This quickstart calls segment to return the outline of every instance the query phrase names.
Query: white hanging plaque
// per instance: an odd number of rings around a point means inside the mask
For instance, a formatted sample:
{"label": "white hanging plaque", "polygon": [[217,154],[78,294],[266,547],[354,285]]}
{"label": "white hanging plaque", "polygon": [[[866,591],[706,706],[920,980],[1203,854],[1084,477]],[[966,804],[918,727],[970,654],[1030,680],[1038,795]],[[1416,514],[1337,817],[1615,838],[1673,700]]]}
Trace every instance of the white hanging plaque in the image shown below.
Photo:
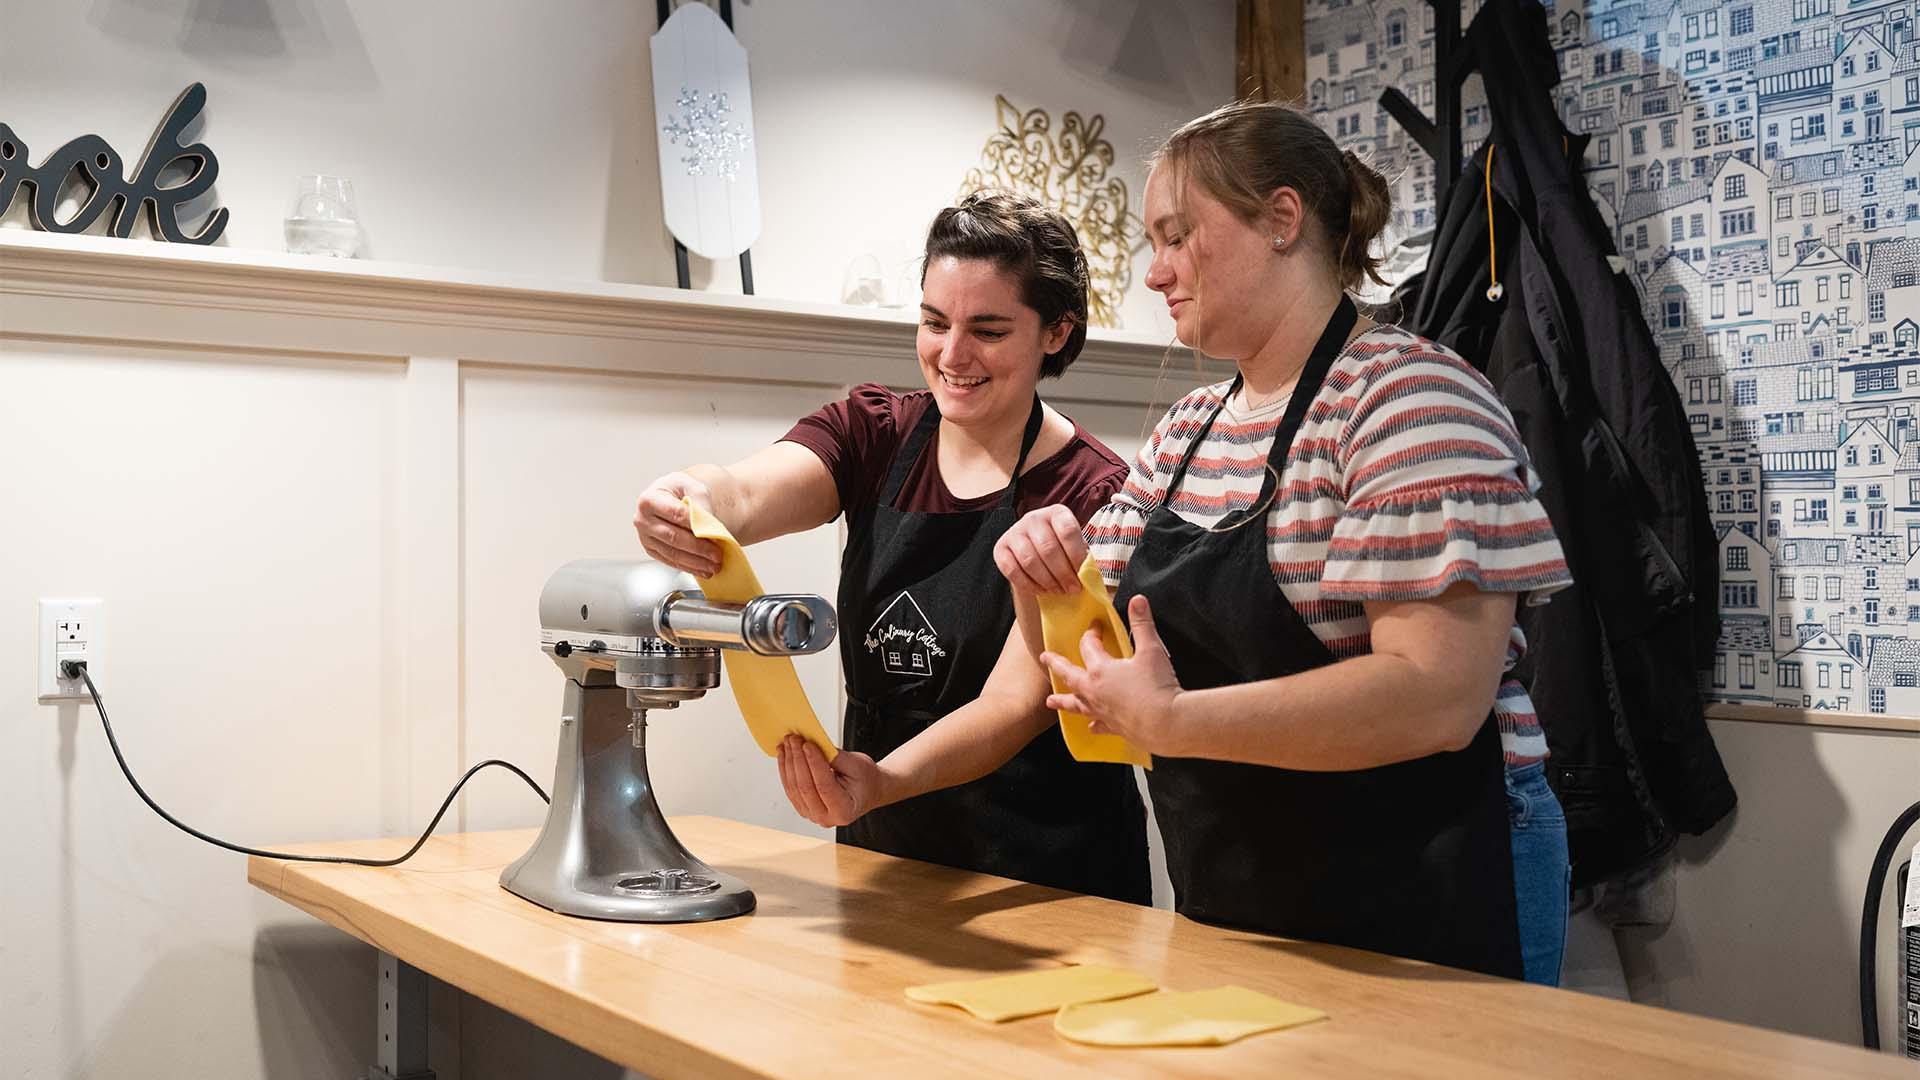
{"label": "white hanging plaque", "polygon": [[698,2],[681,5],[651,40],[654,100],[664,218],[671,233],[692,252],[709,259],[731,258],[756,242],[761,223],[748,66],[744,48],[709,6]]}

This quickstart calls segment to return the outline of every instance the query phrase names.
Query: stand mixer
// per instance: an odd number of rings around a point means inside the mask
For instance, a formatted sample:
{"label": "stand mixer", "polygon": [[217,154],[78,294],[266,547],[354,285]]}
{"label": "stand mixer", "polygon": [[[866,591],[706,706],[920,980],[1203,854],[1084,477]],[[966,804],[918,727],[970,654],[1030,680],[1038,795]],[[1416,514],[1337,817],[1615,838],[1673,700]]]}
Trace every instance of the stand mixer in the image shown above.
{"label": "stand mixer", "polygon": [[719,685],[723,647],[777,657],[809,654],[828,648],[836,633],[835,614],[824,597],[802,594],[767,594],[736,604],[708,600],[693,577],[647,559],[589,559],[570,562],[551,575],[540,595],[541,646],[566,676],[552,798],[546,821],[531,849],[502,872],[500,885],[535,904],[569,915],[630,922],[682,922],[718,919],[751,912],[756,900],[744,881],[711,868],[681,846],[657,806],[647,768],[645,733],[648,710],[675,708]]}

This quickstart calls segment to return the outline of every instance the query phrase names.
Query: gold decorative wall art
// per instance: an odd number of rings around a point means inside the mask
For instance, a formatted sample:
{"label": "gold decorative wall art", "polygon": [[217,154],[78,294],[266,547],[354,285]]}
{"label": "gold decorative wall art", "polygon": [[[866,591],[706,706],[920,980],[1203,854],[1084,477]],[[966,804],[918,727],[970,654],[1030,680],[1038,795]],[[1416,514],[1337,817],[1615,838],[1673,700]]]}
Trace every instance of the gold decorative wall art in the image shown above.
{"label": "gold decorative wall art", "polygon": [[1103,138],[1104,116],[1083,117],[1077,110],[1065,113],[1056,133],[1051,115],[1041,109],[1020,110],[1003,95],[995,96],[998,126],[982,148],[980,167],[968,170],[960,194],[991,188],[1007,189],[1031,196],[1062,213],[1073,223],[1089,263],[1089,321],[1098,326],[1119,327],[1119,307],[1132,278],[1132,258],[1145,244],[1144,223],[1131,208],[1126,182],[1108,174],[1116,157],[1112,144]]}

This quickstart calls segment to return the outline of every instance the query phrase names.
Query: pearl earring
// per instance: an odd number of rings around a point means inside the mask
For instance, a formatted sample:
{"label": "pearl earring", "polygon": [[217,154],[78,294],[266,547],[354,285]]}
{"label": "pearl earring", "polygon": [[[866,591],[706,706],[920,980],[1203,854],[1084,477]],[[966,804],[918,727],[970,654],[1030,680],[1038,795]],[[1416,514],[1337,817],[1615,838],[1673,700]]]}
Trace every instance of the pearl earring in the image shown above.
{"label": "pearl earring", "polygon": [[1286,242],[1285,238],[1280,235],[1274,235],[1271,240],[1271,246],[1273,250],[1280,251],[1284,249]]}

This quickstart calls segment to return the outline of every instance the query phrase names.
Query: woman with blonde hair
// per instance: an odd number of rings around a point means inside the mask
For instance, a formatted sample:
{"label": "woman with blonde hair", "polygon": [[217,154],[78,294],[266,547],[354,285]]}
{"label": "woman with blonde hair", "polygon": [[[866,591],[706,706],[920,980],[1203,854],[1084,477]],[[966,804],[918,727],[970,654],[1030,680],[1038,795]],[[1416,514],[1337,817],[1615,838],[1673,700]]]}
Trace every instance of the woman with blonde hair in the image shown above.
{"label": "woman with blonde hair", "polygon": [[[1047,706],[1080,712],[1154,756],[1148,782],[1179,910],[1199,920],[1520,978],[1525,971],[1504,763],[1543,758],[1544,742],[1523,690],[1505,676],[1525,647],[1513,623],[1518,598],[1541,599],[1570,580],[1511,418],[1485,380],[1457,355],[1396,327],[1361,321],[1348,294],[1377,264],[1370,252],[1390,213],[1386,182],[1296,109],[1241,102],[1185,124],[1154,159],[1144,213],[1155,254],[1146,284],[1166,297],[1180,340],[1199,351],[1236,362],[1234,379],[1187,393],[1160,419],[1120,491],[1084,525],[1058,506],[1029,511],[995,547],[1030,648],[1038,650],[1037,594],[1077,590],[1077,568],[1090,551],[1132,628],[1135,656],[1109,657],[1092,635],[1083,642],[1084,668],[1050,652],[1040,657],[1064,687]],[[786,752],[809,760],[817,789],[843,787],[815,750],[790,745]]]}

